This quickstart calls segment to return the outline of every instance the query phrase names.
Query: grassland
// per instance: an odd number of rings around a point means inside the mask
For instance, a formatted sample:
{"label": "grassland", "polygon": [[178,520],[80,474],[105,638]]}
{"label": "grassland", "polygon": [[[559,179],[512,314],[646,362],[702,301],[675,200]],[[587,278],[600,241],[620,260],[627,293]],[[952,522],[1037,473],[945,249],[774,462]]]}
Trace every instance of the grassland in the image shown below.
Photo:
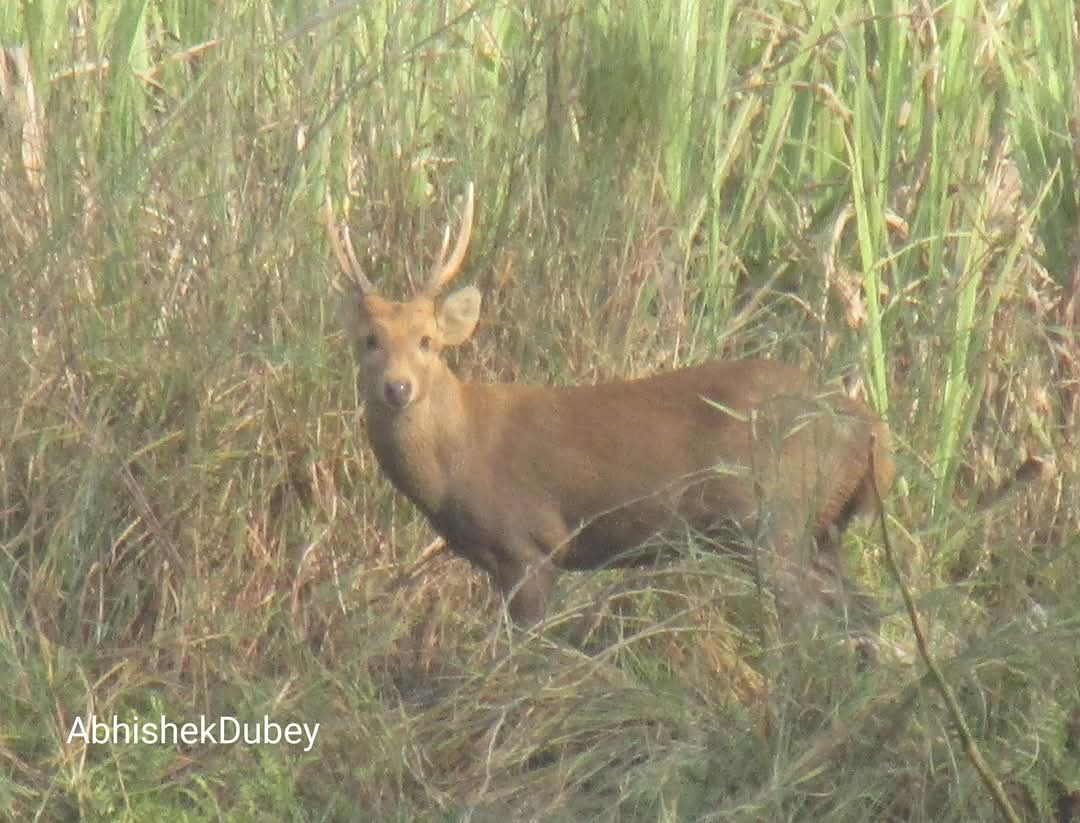
{"label": "grassland", "polygon": [[[954,0],[950,3],[747,0],[486,3],[136,0],[0,3],[0,294],[0,816],[11,820],[940,821],[1080,821],[1080,39],[1072,4],[1053,0]],[[352,354],[340,328],[321,210],[327,197],[347,221],[370,276],[394,294],[423,272],[468,180],[478,191],[477,229],[463,278],[486,292],[481,330],[456,358],[460,371],[484,379],[569,383],[645,373],[714,356],[769,355],[857,383],[894,428],[901,483],[889,500],[888,537],[928,638],[935,674],[928,675],[876,528],[848,535],[845,559],[887,609],[882,660],[867,668],[827,626],[763,643],[757,588],[724,558],[691,549],[687,561],[662,571],[562,577],[553,616],[538,635],[510,633],[485,578],[445,555],[403,578],[433,533],[380,476],[365,441]],[[87,744],[69,738],[75,717],[231,717],[321,723],[315,747]]]}

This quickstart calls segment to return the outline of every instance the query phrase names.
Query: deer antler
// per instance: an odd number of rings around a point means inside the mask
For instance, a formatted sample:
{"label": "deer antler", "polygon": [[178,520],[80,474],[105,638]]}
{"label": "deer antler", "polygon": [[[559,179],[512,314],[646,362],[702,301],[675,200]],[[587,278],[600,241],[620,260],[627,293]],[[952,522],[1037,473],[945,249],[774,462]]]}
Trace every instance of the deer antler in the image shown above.
{"label": "deer antler", "polygon": [[447,260],[446,253],[450,237],[450,226],[446,227],[440,251],[432,267],[424,292],[433,297],[458,273],[465,256],[471,236],[474,208],[474,188],[471,181],[467,187],[460,232],[452,253]]}
{"label": "deer antler", "polygon": [[352,246],[347,226],[339,227],[334,219],[333,210],[329,193],[327,193],[324,206],[324,217],[327,231],[333,250],[343,274],[358,287],[361,293],[366,295],[375,292],[374,287],[363,271],[358,261]]}

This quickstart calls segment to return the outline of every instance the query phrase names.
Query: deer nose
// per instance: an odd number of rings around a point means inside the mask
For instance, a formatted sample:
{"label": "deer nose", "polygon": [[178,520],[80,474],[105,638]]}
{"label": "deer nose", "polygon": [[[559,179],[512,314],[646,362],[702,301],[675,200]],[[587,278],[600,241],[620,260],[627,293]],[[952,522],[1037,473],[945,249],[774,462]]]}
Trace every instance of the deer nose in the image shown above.
{"label": "deer nose", "polygon": [[412,397],[412,387],[410,382],[405,380],[385,381],[384,388],[384,397],[388,405],[401,409],[408,405]]}

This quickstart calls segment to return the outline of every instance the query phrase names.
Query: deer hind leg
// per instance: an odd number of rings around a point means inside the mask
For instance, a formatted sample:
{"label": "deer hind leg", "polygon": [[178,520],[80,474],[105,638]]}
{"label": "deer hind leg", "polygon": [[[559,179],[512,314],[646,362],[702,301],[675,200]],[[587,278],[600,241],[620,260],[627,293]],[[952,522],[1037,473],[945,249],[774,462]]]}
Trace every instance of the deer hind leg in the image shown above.
{"label": "deer hind leg", "polygon": [[845,626],[856,634],[878,635],[881,619],[881,610],[878,600],[844,573],[838,551],[838,542],[820,542],[816,544],[811,564],[815,575],[819,578],[823,601],[839,616]]}
{"label": "deer hind leg", "polygon": [[804,616],[820,617],[832,614],[853,634],[876,636],[880,623],[880,611],[875,599],[843,574],[836,544],[830,541],[815,541],[807,535],[799,540],[785,534],[766,542],[760,553],[766,582],[774,591],[779,614],[784,625],[797,625]]}

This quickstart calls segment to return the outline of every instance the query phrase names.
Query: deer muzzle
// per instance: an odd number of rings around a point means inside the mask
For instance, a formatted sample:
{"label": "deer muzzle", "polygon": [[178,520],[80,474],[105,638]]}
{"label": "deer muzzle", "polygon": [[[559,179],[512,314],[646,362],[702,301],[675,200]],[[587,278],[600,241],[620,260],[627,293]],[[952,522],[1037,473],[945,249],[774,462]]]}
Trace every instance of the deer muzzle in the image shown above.
{"label": "deer muzzle", "polygon": [[389,380],[384,382],[382,395],[385,403],[389,406],[398,409],[403,409],[410,403],[413,397],[413,390],[411,382],[404,380]]}

